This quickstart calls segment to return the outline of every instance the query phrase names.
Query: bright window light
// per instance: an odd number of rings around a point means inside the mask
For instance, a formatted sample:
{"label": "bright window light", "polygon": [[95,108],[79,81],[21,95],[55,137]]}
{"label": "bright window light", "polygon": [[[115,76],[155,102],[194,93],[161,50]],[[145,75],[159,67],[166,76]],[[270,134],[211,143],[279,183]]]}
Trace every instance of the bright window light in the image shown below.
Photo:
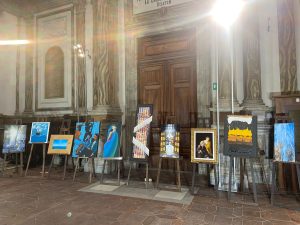
{"label": "bright window light", "polygon": [[227,28],[233,24],[238,17],[244,6],[244,4],[245,4],[243,0],[216,0],[216,2],[211,12],[214,18],[218,23]]}
{"label": "bright window light", "polygon": [[31,43],[27,40],[0,40],[0,45],[25,45]]}

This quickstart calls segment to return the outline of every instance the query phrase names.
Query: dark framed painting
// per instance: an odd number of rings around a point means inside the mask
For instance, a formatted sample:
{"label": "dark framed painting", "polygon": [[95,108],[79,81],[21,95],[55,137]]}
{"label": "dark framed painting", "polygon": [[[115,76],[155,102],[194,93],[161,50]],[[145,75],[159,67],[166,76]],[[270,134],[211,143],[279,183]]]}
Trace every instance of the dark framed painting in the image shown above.
{"label": "dark framed painting", "polygon": [[137,106],[136,117],[136,125],[133,132],[134,133],[132,142],[133,144],[132,157],[133,159],[144,160],[149,156],[149,152],[150,138],[151,126],[153,110],[153,105],[145,104],[140,104]]}
{"label": "dark framed painting", "polygon": [[196,163],[203,163],[214,164],[218,163],[218,159],[217,138],[217,130],[215,129],[195,128],[191,128],[191,162]]}
{"label": "dark framed painting", "polygon": [[228,115],[225,120],[224,129],[224,155],[239,157],[257,157],[258,153],[257,132],[257,117],[249,115]]}
{"label": "dark framed painting", "polygon": [[72,157],[75,158],[79,157],[84,158],[98,157],[97,156],[98,151],[99,135],[101,123],[97,121],[98,122],[80,122],[76,123],[76,127],[74,139]]}
{"label": "dark framed painting", "polygon": [[50,126],[50,122],[34,122],[32,123],[30,139],[29,143],[35,144],[44,143],[48,143],[49,130]]}
{"label": "dark framed painting", "polygon": [[51,135],[48,150],[48,154],[53,154],[66,155],[70,155],[72,149],[73,135]]}
{"label": "dark framed painting", "polygon": [[295,127],[294,123],[275,123],[274,128],[274,159],[275,161],[284,162],[295,162],[296,158],[295,137]]}
{"label": "dark framed painting", "polygon": [[107,130],[105,142],[103,148],[103,158],[113,158],[118,157],[120,156],[120,152],[121,134],[121,124],[119,123],[116,123],[108,125]]}
{"label": "dark framed painting", "polygon": [[179,152],[180,134],[180,130],[178,125],[172,124],[167,124],[163,126],[162,125],[161,132],[160,153],[160,157],[169,158],[179,158]]}
{"label": "dark framed painting", "polygon": [[23,152],[25,151],[26,133],[27,126],[25,125],[5,125],[4,130],[3,150],[1,151],[5,154],[10,153],[18,153]]}

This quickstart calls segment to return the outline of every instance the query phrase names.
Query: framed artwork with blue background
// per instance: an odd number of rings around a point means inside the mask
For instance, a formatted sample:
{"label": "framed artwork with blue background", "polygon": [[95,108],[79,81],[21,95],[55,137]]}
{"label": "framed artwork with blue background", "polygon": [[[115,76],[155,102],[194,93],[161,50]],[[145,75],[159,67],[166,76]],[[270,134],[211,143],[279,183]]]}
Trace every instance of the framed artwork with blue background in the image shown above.
{"label": "framed artwork with blue background", "polygon": [[99,121],[95,122],[82,122],[76,123],[76,127],[74,140],[73,147],[72,157],[74,158],[81,157],[86,158],[97,157],[99,140],[99,135],[101,123]]}
{"label": "framed artwork with blue background", "polygon": [[103,158],[110,158],[119,157],[120,155],[120,149],[121,131],[121,125],[117,123],[116,124],[112,124],[108,126],[107,130],[106,137],[103,149]]}
{"label": "framed artwork with blue background", "polygon": [[294,123],[275,123],[274,128],[274,159],[275,161],[284,162],[295,162],[296,157],[295,140],[295,127]]}
{"label": "framed artwork with blue background", "polygon": [[49,130],[50,126],[50,122],[33,122],[32,125],[31,130],[30,139],[29,143],[35,144],[42,143],[48,143]]}
{"label": "framed artwork with blue background", "polygon": [[66,155],[70,155],[72,149],[73,135],[51,135],[48,150],[48,154],[53,154]]}
{"label": "framed artwork with blue background", "polygon": [[25,125],[5,125],[4,130],[3,150],[2,152],[5,154],[10,153],[18,153],[23,152],[25,151],[26,133],[27,126]]}
{"label": "framed artwork with blue background", "polygon": [[160,153],[160,157],[169,158],[179,158],[179,154],[180,134],[180,129],[178,125],[172,124],[167,124],[163,126],[162,125],[161,132]]}

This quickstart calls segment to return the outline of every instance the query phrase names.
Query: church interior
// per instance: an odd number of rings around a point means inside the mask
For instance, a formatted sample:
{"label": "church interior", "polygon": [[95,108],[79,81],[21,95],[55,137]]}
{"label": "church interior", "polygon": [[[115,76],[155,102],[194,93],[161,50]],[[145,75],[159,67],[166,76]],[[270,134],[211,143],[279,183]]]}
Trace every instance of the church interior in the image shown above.
{"label": "church interior", "polygon": [[0,192],[0,225],[53,224],[59,225],[68,224],[141,224],[145,225],[164,224],[258,224],[262,225],[277,224],[295,225],[300,223],[300,0],[0,0]]}

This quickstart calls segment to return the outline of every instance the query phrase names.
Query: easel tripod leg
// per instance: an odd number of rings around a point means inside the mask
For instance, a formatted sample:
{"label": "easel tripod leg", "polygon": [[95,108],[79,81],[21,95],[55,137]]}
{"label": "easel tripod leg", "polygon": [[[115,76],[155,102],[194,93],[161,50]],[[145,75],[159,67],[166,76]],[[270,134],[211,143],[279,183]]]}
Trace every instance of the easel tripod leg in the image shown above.
{"label": "easel tripod leg", "polygon": [[118,171],[118,186],[120,186],[120,165],[121,161],[119,159],[117,163],[118,165],[118,169],[117,167]]}
{"label": "easel tripod leg", "polygon": [[299,190],[300,188],[300,165],[298,164],[296,164],[296,167],[297,175]]}
{"label": "easel tripod leg", "polygon": [[4,176],[5,170],[6,165],[5,167],[6,164],[7,154],[4,154],[4,158],[2,166],[2,173]]}
{"label": "easel tripod leg", "polygon": [[194,163],[193,162],[193,167],[192,182],[192,186],[191,191],[194,196],[194,192],[195,180],[196,166],[198,166]]}
{"label": "easel tripod leg", "polygon": [[213,168],[214,170],[214,175],[215,185],[214,188],[216,192],[218,189],[219,184],[217,174],[217,164],[214,164]]}
{"label": "easel tripod leg", "polygon": [[148,188],[149,180],[149,165],[147,161],[146,166],[146,190]]}
{"label": "easel tripod leg", "polygon": [[45,171],[45,164],[46,150],[46,144],[43,144],[43,158],[42,173],[42,177],[44,177]]}
{"label": "easel tripod leg", "polygon": [[20,176],[24,175],[23,174],[23,152],[21,152],[20,155]]}
{"label": "easel tripod leg", "polygon": [[180,163],[179,159],[176,160],[177,168],[177,175],[178,183],[177,181],[178,185],[178,189],[180,193],[181,191],[181,179],[180,174],[181,176],[180,171]]}
{"label": "easel tripod leg", "polygon": [[159,165],[157,174],[156,187],[157,189],[159,185],[160,174],[161,170],[162,158],[160,158],[159,161]]}
{"label": "easel tripod leg", "polygon": [[271,198],[271,204],[273,207],[274,201],[275,188],[276,182],[276,164],[274,161],[272,164],[272,183]]}
{"label": "easel tripod leg", "polygon": [[55,156],[54,154],[52,157],[52,159],[49,167],[48,174],[48,179],[50,177],[50,173],[52,168]]}
{"label": "easel tripod leg", "polygon": [[74,169],[73,179],[73,183],[75,181],[76,175],[79,165],[79,156],[76,161],[75,170]]}
{"label": "easel tripod leg", "polygon": [[104,160],[104,162],[101,175],[100,182],[101,183],[103,183],[104,174],[105,170],[106,162],[108,160]]}
{"label": "easel tripod leg", "polygon": [[233,158],[234,157],[230,156],[230,162],[229,175],[228,190],[228,201],[232,200],[231,199],[231,194],[232,180],[232,176],[233,162]]}
{"label": "easel tripod leg", "polygon": [[255,178],[254,174],[253,159],[249,159],[250,163],[251,172],[252,180],[253,191],[254,197],[254,202],[257,203],[257,192]]}
{"label": "easel tripod leg", "polygon": [[129,169],[128,174],[127,181],[127,185],[129,185],[130,177],[131,174],[132,164],[134,162],[130,161]]}
{"label": "easel tripod leg", "polygon": [[68,157],[68,155],[65,155],[65,159],[64,166],[63,179],[62,177],[63,181],[65,178],[67,165]]}
{"label": "easel tripod leg", "polygon": [[33,147],[34,146],[32,143],[31,148],[28,160],[25,172],[25,176],[27,176],[27,174],[28,170],[32,155]]}

